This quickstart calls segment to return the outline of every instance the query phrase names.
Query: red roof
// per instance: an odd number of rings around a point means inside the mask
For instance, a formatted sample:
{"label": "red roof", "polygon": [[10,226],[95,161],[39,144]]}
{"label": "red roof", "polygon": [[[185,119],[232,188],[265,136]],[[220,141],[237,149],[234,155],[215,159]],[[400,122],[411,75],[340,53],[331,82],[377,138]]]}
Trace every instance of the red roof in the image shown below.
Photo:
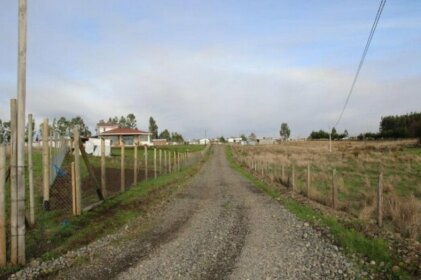
{"label": "red roof", "polygon": [[116,129],[109,130],[104,132],[99,135],[103,136],[122,135],[138,135],[151,134],[148,132],[142,131],[137,129],[125,128],[114,128]]}

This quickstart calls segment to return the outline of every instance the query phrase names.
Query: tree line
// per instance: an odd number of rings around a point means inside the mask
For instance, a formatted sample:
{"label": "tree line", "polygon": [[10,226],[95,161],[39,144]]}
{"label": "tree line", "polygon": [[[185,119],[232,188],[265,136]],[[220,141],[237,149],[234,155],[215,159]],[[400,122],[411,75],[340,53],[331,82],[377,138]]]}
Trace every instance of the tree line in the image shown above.
{"label": "tree line", "polygon": [[[92,133],[81,116],[77,116],[72,118],[67,118],[63,116],[54,119],[49,125],[49,130],[57,132],[60,136],[70,136],[72,129],[76,126],[78,126],[82,137],[88,137],[92,136]],[[170,142],[176,142],[180,143],[184,142],[183,136],[177,132],[171,132],[167,129],[165,129],[160,133],[158,133],[158,126],[153,117],[149,117],[149,127],[148,132],[152,133],[151,138],[154,139],[165,139]],[[101,120],[100,119],[99,124],[105,124],[105,123],[117,125],[122,128],[126,128],[137,129],[137,123],[136,116],[132,113],[130,113],[126,116],[121,116],[109,117],[107,121]],[[0,119],[0,143],[9,143],[11,135],[10,125],[10,121],[4,121]],[[43,124],[41,123],[38,130],[38,135],[35,139],[39,139],[43,131]],[[34,136],[36,133],[36,129],[33,130]],[[33,127],[35,127],[35,121],[33,121]]]}
{"label": "tree line", "polygon": [[[362,133],[357,136],[357,139],[361,140],[364,139],[394,139],[417,138],[421,140],[421,113],[417,113],[413,112],[408,114],[400,115],[391,115],[382,117],[379,126],[379,132],[368,132]],[[317,131],[312,131],[308,139],[329,139],[329,132],[322,130]],[[348,133],[346,129],[342,134],[337,133],[336,129],[334,127],[331,132],[332,139],[335,140],[342,139],[348,137]]]}

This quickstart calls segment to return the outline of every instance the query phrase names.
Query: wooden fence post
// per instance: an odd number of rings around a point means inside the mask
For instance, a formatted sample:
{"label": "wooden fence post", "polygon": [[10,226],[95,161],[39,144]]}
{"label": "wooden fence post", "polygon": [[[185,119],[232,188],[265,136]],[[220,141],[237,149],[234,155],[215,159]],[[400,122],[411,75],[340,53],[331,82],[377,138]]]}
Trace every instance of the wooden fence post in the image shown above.
{"label": "wooden fence post", "polygon": [[285,181],[285,174],[284,165],[282,162],[281,167],[281,179],[283,185]]}
{"label": "wooden fence post", "polygon": [[135,143],[134,148],[134,175],[133,173],[134,177],[134,181],[133,184],[136,185],[138,181],[138,143]]}
{"label": "wooden fence post", "polygon": [[72,205],[73,215],[78,215],[77,212],[77,203],[76,186],[76,180],[75,167],[75,163],[74,160],[71,164],[71,176],[72,194]]}
{"label": "wooden fence post", "polygon": [[75,186],[76,208],[76,215],[80,215],[82,211],[82,207],[81,180],[80,159],[80,148],[79,144],[80,140],[79,134],[79,130],[78,126],[73,128],[74,146],[74,152],[75,174]]}
{"label": "wooden fence post", "polygon": [[177,171],[177,164],[176,151],[174,151],[173,156],[173,171]]}
{"label": "wooden fence post", "polygon": [[6,173],[6,149],[4,145],[0,143],[0,267],[5,266],[7,261],[6,258],[6,215],[5,202],[6,204],[5,195]]}
{"label": "wooden fence post", "polygon": [[311,171],[310,162],[308,162],[307,169],[307,197],[310,197],[311,181],[311,173],[310,173]]}
{"label": "wooden fence post", "polygon": [[377,198],[377,216],[378,226],[381,227],[382,227],[383,223],[383,170],[381,170],[379,177],[378,189]]}
{"label": "wooden fence post", "polygon": [[17,163],[17,144],[16,140],[17,134],[17,111],[16,99],[11,99],[11,122],[10,126],[11,134],[11,142],[10,165],[10,186],[11,200],[10,205],[11,209],[10,214],[11,236],[10,235],[11,245],[11,255],[10,253],[11,263],[15,265],[18,263],[18,225],[17,217],[18,213],[17,199],[17,171],[16,167]]}
{"label": "wooden fence post", "polygon": [[101,188],[104,199],[107,195],[106,180],[106,167],[105,148],[105,139],[103,138],[101,138]]}
{"label": "wooden fence post", "polygon": [[181,168],[180,163],[180,154],[181,153],[177,152],[177,158],[178,170],[180,171]]}
{"label": "wooden fence post", "polygon": [[43,146],[42,144],[43,172],[43,208],[48,211],[50,209],[49,196],[49,183],[50,178],[49,157],[49,128],[48,119],[44,119],[43,126],[42,140]]}
{"label": "wooden fence post", "polygon": [[120,142],[121,154],[121,181],[120,188],[121,192],[124,192],[125,190],[125,145],[123,141]]}
{"label": "wooden fence post", "polygon": [[157,151],[155,147],[154,149],[154,179],[158,178],[157,177]]}
{"label": "wooden fence post", "polygon": [[172,164],[171,157],[171,153],[172,155],[171,151],[168,151],[168,171],[170,174],[172,170],[171,166]]}
{"label": "wooden fence post", "polygon": [[27,5],[26,0],[19,0],[18,17],[18,64],[17,109],[17,163],[16,167],[17,171],[17,223],[18,245],[18,263],[22,265],[26,264],[26,255],[25,234],[26,230],[25,217],[25,193],[26,189],[25,176],[25,124],[26,116],[25,112],[26,102],[26,71],[27,27]]}
{"label": "wooden fence post", "polygon": [[144,158],[145,164],[144,162],[145,172],[145,180],[148,180],[148,148],[146,144],[144,147]]}
{"label": "wooden fence post", "polygon": [[168,167],[167,162],[167,152],[165,149],[164,154],[164,172],[167,173],[167,165]]}
{"label": "wooden fence post", "polygon": [[295,164],[293,164],[292,167],[292,190],[294,193],[295,189]]}
{"label": "wooden fence post", "polygon": [[337,188],[335,180],[336,174],[336,169],[333,169],[332,174],[332,208],[336,210],[337,206]]}
{"label": "wooden fence post", "polygon": [[32,133],[33,135],[33,119],[32,114],[29,114],[28,117],[28,168],[29,196],[29,223],[30,225],[34,225],[35,221],[35,204],[34,191],[33,170],[32,150],[33,140]]}
{"label": "wooden fence post", "polygon": [[159,173],[161,176],[162,170],[162,149],[159,149]]}

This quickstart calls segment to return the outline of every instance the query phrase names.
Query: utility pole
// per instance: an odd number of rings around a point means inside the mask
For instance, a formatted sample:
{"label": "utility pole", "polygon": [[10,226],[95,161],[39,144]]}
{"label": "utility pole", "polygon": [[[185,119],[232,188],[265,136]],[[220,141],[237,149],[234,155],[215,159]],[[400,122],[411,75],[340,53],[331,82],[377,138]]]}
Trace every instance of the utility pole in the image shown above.
{"label": "utility pole", "polygon": [[331,132],[329,132],[329,152],[332,152],[332,143],[331,136]]}
{"label": "utility pole", "polygon": [[18,263],[24,265],[26,261],[25,254],[25,176],[25,122],[26,86],[26,45],[27,47],[26,39],[27,17],[27,0],[19,0],[18,23],[18,74],[17,97],[17,107],[18,111],[17,114],[17,177],[18,211],[18,219],[17,223],[18,229]]}
{"label": "utility pole", "polygon": [[332,130],[329,126],[329,152],[332,152],[332,139],[331,138]]}

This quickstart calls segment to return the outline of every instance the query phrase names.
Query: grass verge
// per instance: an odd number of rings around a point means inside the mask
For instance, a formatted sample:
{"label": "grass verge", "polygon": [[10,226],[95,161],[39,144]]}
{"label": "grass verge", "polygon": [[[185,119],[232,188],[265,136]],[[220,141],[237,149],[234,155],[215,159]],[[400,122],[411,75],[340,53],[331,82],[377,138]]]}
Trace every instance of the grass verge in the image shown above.
{"label": "grass verge", "polygon": [[249,181],[257,188],[261,190],[273,198],[280,200],[284,207],[294,214],[300,219],[328,230],[333,237],[335,242],[344,249],[345,252],[350,255],[354,254],[366,258],[370,261],[374,260],[377,264],[383,262],[386,273],[386,279],[412,279],[409,273],[403,270],[396,272],[392,272],[392,267],[399,262],[391,252],[386,241],[380,238],[369,238],[354,229],[347,227],[339,222],[335,217],[322,213],[289,198],[283,196],[277,187],[271,186],[256,178],[234,160],[230,147],[226,146],[225,151],[225,155],[230,165],[230,167]]}

